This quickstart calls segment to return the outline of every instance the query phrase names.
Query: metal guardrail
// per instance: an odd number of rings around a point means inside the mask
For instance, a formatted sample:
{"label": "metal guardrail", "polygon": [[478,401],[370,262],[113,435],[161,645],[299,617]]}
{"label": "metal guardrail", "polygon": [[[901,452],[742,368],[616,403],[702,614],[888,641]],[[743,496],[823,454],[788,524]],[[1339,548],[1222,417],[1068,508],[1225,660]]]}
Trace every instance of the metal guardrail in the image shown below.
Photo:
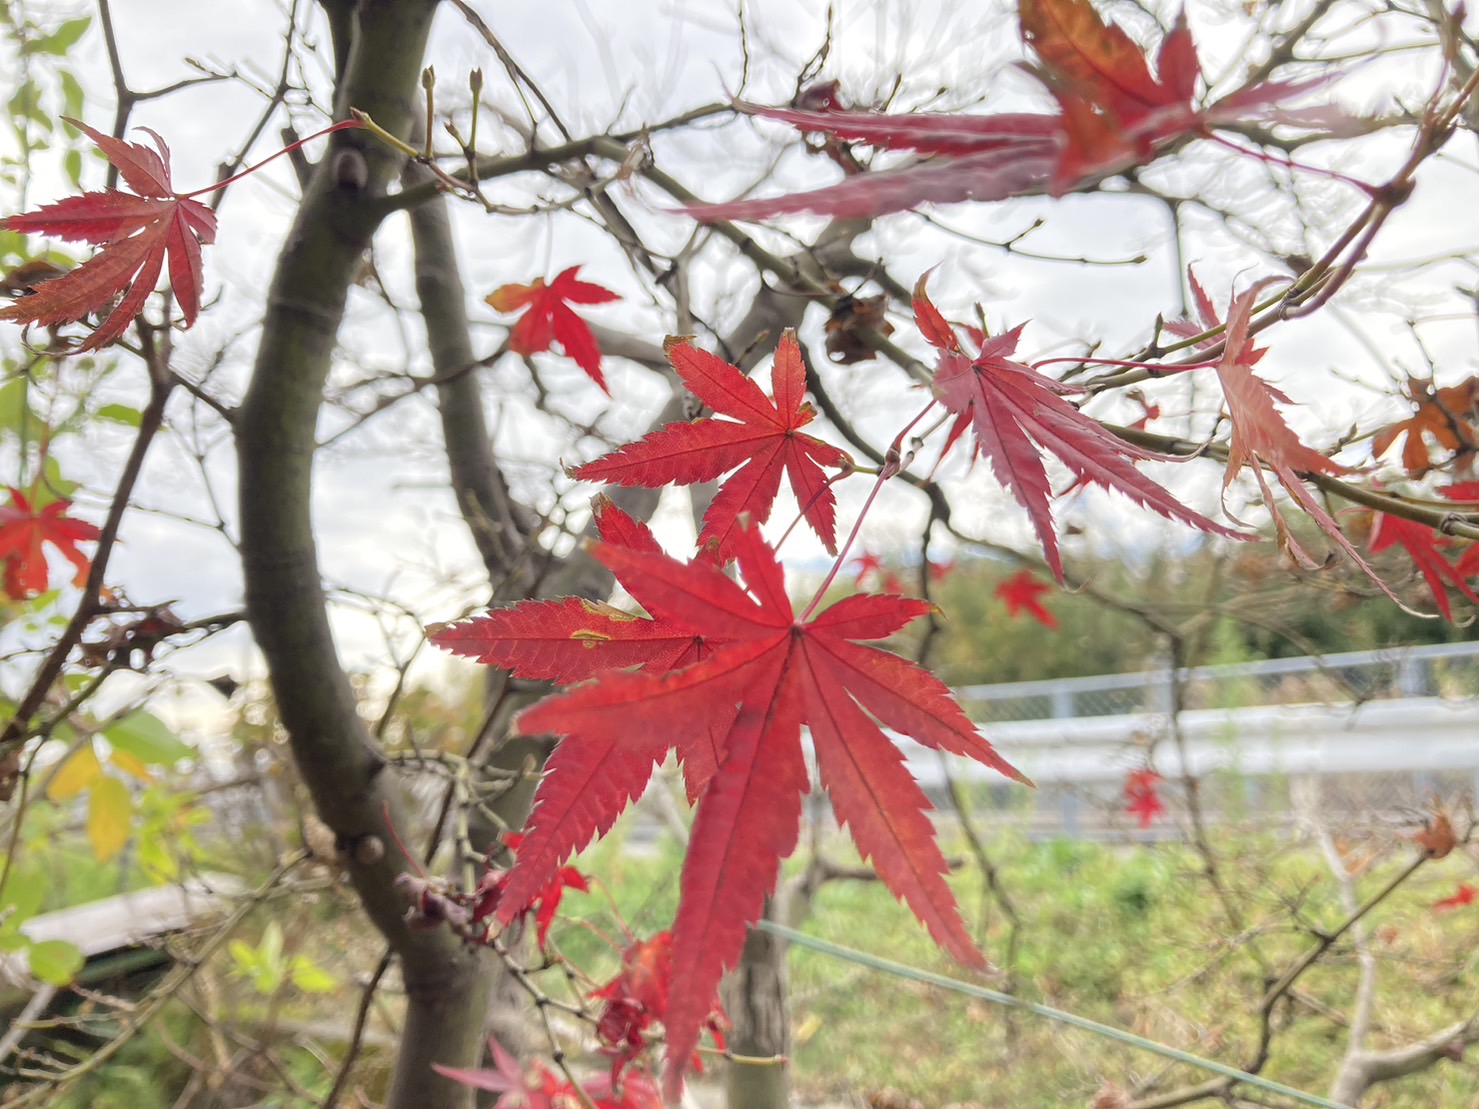
{"label": "metal guardrail", "polygon": [[[1039,789],[1026,795],[978,764],[901,741],[911,770],[928,792],[943,789],[946,774],[988,791],[983,803],[1025,816],[1036,833],[1140,835],[1124,821],[1122,790],[1126,775],[1151,763],[1171,783],[1186,773],[1198,779],[1204,806],[1275,818],[1288,811],[1287,783],[1311,775],[1325,784],[1330,804],[1348,811],[1376,812],[1420,804],[1426,793],[1466,789],[1479,793],[1479,643],[1462,643],[1201,667],[957,688],[957,697],[1000,752],[1037,782]],[[1157,838],[1167,830],[1159,827],[1143,834]]]}
{"label": "metal guardrail", "polygon": [[[1391,698],[1436,697],[1447,699],[1479,697],[1479,646],[1479,642],[1397,648],[1181,669],[1175,673],[1183,709],[1236,708],[1276,704],[1344,704]],[[1022,721],[1169,712],[1176,699],[1171,670],[1165,669],[1098,676],[960,687],[956,694],[974,720],[986,724]]]}

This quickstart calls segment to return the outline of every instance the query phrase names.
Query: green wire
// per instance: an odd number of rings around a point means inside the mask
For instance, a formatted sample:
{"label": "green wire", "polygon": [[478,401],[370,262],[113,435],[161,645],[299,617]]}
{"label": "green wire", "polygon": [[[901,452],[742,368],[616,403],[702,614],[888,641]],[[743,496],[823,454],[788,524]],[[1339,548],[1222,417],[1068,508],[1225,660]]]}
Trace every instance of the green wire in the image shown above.
{"label": "green wire", "polygon": [[810,936],[769,920],[761,920],[754,926],[792,943],[846,961],[914,981],[931,985],[1038,1015],[1140,1048],[1183,1063],[1323,1109],[1347,1109],[1351,1107],[1270,1080],[1071,1013],[1023,1000],[1004,993],[912,967],[887,959]]}

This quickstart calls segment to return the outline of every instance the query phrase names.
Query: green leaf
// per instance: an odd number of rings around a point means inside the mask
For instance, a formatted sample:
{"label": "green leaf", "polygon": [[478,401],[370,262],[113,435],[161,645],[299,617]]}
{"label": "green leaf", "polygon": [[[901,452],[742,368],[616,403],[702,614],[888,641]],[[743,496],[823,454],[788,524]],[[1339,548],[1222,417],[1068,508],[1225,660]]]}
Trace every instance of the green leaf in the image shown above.
{"label": "green leaf", "polygon": [[301,991],[311,993],[331,993],[339,986],[336,978],[304,956],[295,956],[291,962],[289,973],[292,983]]}
{"label": "green leaf", "polygon": [[0,432],[9,431],[23,438],[34,438],[42,425],[30,410],[28,402],[28,379],[22,374],[0,385]]}
{"label": "green leaf", "polygon": [[35,943],[29,947],[28,956],[31,972],[38,979],[53,986],[66,986],[72,981],[85,962],[82,951],[75,944],[62,940],[48,940]]}
{"label": "green leaf", "polygon": [[[70,70],[61,70],[58,75],[64,102],[64,115],[80,119],[83,113],[84,92],[76,76]],[[69,135],[81,134],[69,124],[64,124]]]}
{"label": "green leaf", "polygon": [[70,47],[76,43],[87,30],[91,22],[91,17],[82,17],[62,23],[57,30],[48,35],[32,40],[29,45],[32,52],[56,55],[65,55]]}
{"label": "green leaf", "polygon": [[12,872],[0,897],[0,909],[7,914],[0,924],[0,934],[14,930],[18,925],[36,914],[42,906],[48,886],[47,876],[40,871],[18,870]]}
{"label": "green leaf", "polygon": [[99,408],[95,414],[97,418],[107,420],[136,428],[141,425],[142,413],[136,408],[122,404],[110,403]]}
{"label": "green leaf", "polygon": [[103,731],[104,738],[117,749],[132,755],[147,765],[171,766],[179,760],[193,755],[193,749],[178,739],[162,721],[148,712],[140,711],[129,715]]}
{"label": "green leaf", "polygon": [[128,789],[120,780],[110,777],[103,777],[94,783],[90,792],[87,822],[87,835],[97,862],[105,862],[116,856],[127,842],[130,834],[133,803]]}
{"label": "green leaf", "polygon": [[82,156],[80,151],[74,149],[69,151],[64,155],[63,162],[64,171],[70,183],[74,189],[81,190]]}

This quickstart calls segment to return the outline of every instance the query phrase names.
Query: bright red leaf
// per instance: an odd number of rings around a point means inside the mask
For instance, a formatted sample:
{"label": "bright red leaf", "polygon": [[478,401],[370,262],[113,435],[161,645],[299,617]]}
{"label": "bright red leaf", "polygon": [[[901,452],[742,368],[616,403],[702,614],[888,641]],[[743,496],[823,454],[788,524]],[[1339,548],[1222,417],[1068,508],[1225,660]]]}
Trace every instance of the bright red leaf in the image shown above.
{"label": "bright red leaf", "polygon": [[1467,883],[1461,883],[1454,894],[1433,903],[1433,910],[1440,912],[1452,910],[1472,904],[1479,899],[1479,890]]}
{"label": "bright red leaf", "polygon": [[1148,161],[1188,137],[1207,134],[1211,129],[1272,115],[1282,122],[1325,127],[1340,122],[1339,114],[1328,108],[1303,113],[1269,112],[1271,104],[1317,87],[1320,81],[1266,83],[1239,90],[1204,108],[1195,102],[1200,60],[1183,16],[1161,40],[1153,72],[1145,54],[1122,29],[1103,20],[1088,0],[1025,0],[1020,5],[1021,35],[1039,61],[1031,68],[1058,103],[1058,113],[1010,113],[982,116],[928,114],[898,115],[827,110],[769,109],[737,102],[738,109],[805,130],[889,150],[911,150],[931,157],[896,168],[850,176],[838,185],[795,195],[691,207],[688,212],[701,220],[760,219],[804,210],[846,219],[870,217],[932,203],[997,200],[1046,190],[1056,195]]}
{"label": "bright red leaf", "polygon": [[1124,786],[1125,812],[1137,817],[1141,828],[1149,828],[1156,818],[1165,813],[1166,809],[1158,793],[1157,785],[1163,779],[1156,771],[1147,768],[1130,772],[1127,776]]}
{"label": "bright red leaf", "polygon": [[816,415],[806,397],[806,375],[795,333],[787,330],[778,344],[771,375],[773,397],[769,398],[736,367],[685,342],[671,341],[664,345],[669,360],[689,390],[715,412],[716,417],[673,423],[572,472],[576,478],[652,488],[708,481],[734,469],[706,511],[698,545],[712,549],[722,562],[729,557],[741,514],[748,513],[757,524],[768,519],[784,471],[805,517],[829,551],[835,554],[836,500],[822,467],[843,467],[851,461],[845,452],[801,431]]}
{"label": "bright red leaf", "polygon": [[1178,461],[1125,442],[1062,398],[1083,390],[1063,384],[1007,357],[1015,351],[1021,327],[985,340],[978,355],[969,357],[952,327],[929,300],[923,277],[914,291],[914,314],[921,333],[939,352],[933,391],[947,409],[958,415],[952,440],[968,425],[974,429],[976,448],[986,456],[997,478],[1027,511],[1044,548],[1046,561],[1060,583],[1064,574],[1052,522],[1050,484],[1041,451],[1051,452],[1075,474],[1076,484],[1090,482],[1121,492],[1140,505],[1203,530],[1234,538],[1245,538],[1195,512],[1134,467],[1137,460]]}
{"label": "bright red leaf", "polygon": [[168,147],[158,134],[145,128],[158,150],[108,136],[72,119],[67,121],[89,136],[113,164],[132,193],[109,189],[67,198],[33,212],[0,221],[10,231],[51,235],[70,241],[84,241],[102,247],[96,255],[69,272],[40,284],[0,313],[0,319],[51,326],[78,320],[90,314],[107,315],[97,329],[76,349],[80,352],[99,348],[119,337],[141,310],[167,262],[171,286],[187,327],[194,322],[199,310],[203,278],[201,244],[214,242],[217,218],[207,205],[172,190]]}
{"label": "bright red leaf", "polygon": [[1478,606],[1479,598],[1466,582],[1460,566],[1450,563],[1438,546],[1441,536],[1432,528],[1403,518],[1380,512],[1374,512],[1367,547],[1371,554],[1378,554],[1396,545],[1401,546],[1407,553],[1431,590],[1442,617],[1452,622],[1451,606],[1445,584],[1453,586]]}
{"label": "bright red leaf", "polygon": [[[654,617],[646,620],[582,597],[557,600],[529,600],[464,622],[427,629],[432,642],[450,651],[510,670],[520,678],[570,683],[635,666],[655,674],[687,666],[713,654],[713,647],[704,636],[648,607]],[[518,851],[518,863],[499,892],[500,917],[508,923],[537,900],[557,875],[561,863],[595,836],[605,834],[628,803],[640,796],[670,745],[661,733],[645,743],[611,740],[558,744],[546,765],[546,773]],[[600,496],[595,504],[598,532],[605,543],[651,554],[662,553],[650,531]],[[697,799],[718,764],[716,739],[708,732],[678,741],[690,800]]]}
{"label": "bright red leaf", "polygon": [[3,582],[6,595],[12,599],[25,599],[48,589],[49,574],[42,544],[49,544],[69,560],[76,569],[74,584],[80,585],[86,580],[91,560],[77,548],[76,543],[96,540],[101,532],[92,524],[66,516],[71,502],[62,498],[39,508],[18,489],[9,488],[10,502],[0,506],[0,563],[4,566]]}
{"label": "bright red leaf", "polygon": [[511,329],[508,341],[509,349],[516,353],[526,355],[550,350],[553,343],[558,342],[565,353],[609,395],[600,366],[601,350],[588,325],[570,308],[569,304],[600,304],[620,299],[618,294],[598,285],[578,280],[576,275],[580,267],[576,266],[561,272],[550,283],[539,277],[530,284],[505,284],[484,299],[494,310],[501,313],[524,312]]}
{"label": "bright red leaf", "polygon": [[1009,616],[1013,618],[1024,612],[1048,628],[1056,629],[1058,625],[1055,617],[1038,599],[1042,594],[1050,591],[1050,587],[1040,582],[1027,569],[1022,569],[996,586],[994,595],[1007,605]]}
{"label": "bright red leaf", "polygon": [[[1025,780],[982,738],[939,679],[904,659],[856,641],[883,639],[931,609],[926,602],[899,597],[854,594],[807,621],[794,615],[774,551],[752,526],[737,531],[734,545],[747,590],[706,562],[680,563],[661,554],[598,543],[592,552],[655,617],[684,626],[716,648],[708,657],[673,673],[609,673],[524,711],[515,724],[520,734],[562,734],[559,751],[612,744],[636,758],[653,758],[654,745],[679,747],[722,734],[720,762],[700,800],[681,883],[681,901],[673,931],[673,967],[668,1019],[667,1093],[675,1095],[724,969],[737,961],[748,924],[759,917],[764,897],[774,886],[781,858],[794,849],[808,776],[801,746],[801,726],[809,724],[822,779],[839,817],[890,889],[914,911],[937,941],[968,966],[986,965],[964,928],[944,877],[947,868],[928,818],[929,803],[878,723],[896,729],[931,747],[974,758],[1018,780]],[[552,763],[539,795],[569,793],[571,773]],[[525,885],[539,889],[547,879],[547,857]],[[520,857],[513,873],[537,865]]]}

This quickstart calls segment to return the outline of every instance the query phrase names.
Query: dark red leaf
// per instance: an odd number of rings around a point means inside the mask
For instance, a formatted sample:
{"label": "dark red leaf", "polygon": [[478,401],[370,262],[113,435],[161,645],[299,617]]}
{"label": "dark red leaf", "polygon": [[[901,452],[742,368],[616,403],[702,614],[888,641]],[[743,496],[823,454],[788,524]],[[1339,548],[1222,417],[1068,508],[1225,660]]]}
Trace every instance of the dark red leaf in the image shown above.
{"label": "dark red leaf", "polygon": [[1028,512],[1044,549],[1046,561],[1060,583],[1063,579],[1063,568],[1052,524],[1050,482],[1041,456],[1044,449],[1062,461],[1078,479],[1121,492],[1140,505],[1203,530],[1233,538],[1246,538],[1186,507],[1167,490],[1138,471],[1133,463],[1144,460],[1169,461],[1177,460],[1129,445],[1062,398],[1078,391],[1007,357],[1015,351],[1021,327],[986,340],[977,356],[969,358],[954,331],[929,301],[922,278],[913,295],[916,321],[926,339],[940,352],[933,390],[943,404],[974,429],[976,449],[985,455],[998,479]]}
{"label": "dark red leaf", "polygon": [[100,245],[98,253],[75,269],[39,285],[0,313],[0,319],[50,326],[70,322],[91,314],[107,315],[98,328],[77,348],[78,352],[96,349],[119,337],[137,315],[168,263],[171,286],[186,326],[193,324],[199,310],[203,276],[200,244],[214,242],[217,221],[209,206],[174,191],[170,177],[168,148],[160,136],[145,128],[158,150],[116,139],[69,118],[102,150],[134,193],[110,189],[70,198],[0,222],[7,230],[43,234]]}
{"label": "dark red leaf", "polygon": [[1477,605],[1479,598],[1467,583],[1461,568],[1449,562],[1437,545],[1441,537],[1433,528],[1385,513],[1374,512],[1367,547],[1372,554],[1378,554],[1395,545],[1401,546],[1407,553],[1431,590],[1440,613],[1451,622],[1453,618],[1446,585],[1451,585]]}

